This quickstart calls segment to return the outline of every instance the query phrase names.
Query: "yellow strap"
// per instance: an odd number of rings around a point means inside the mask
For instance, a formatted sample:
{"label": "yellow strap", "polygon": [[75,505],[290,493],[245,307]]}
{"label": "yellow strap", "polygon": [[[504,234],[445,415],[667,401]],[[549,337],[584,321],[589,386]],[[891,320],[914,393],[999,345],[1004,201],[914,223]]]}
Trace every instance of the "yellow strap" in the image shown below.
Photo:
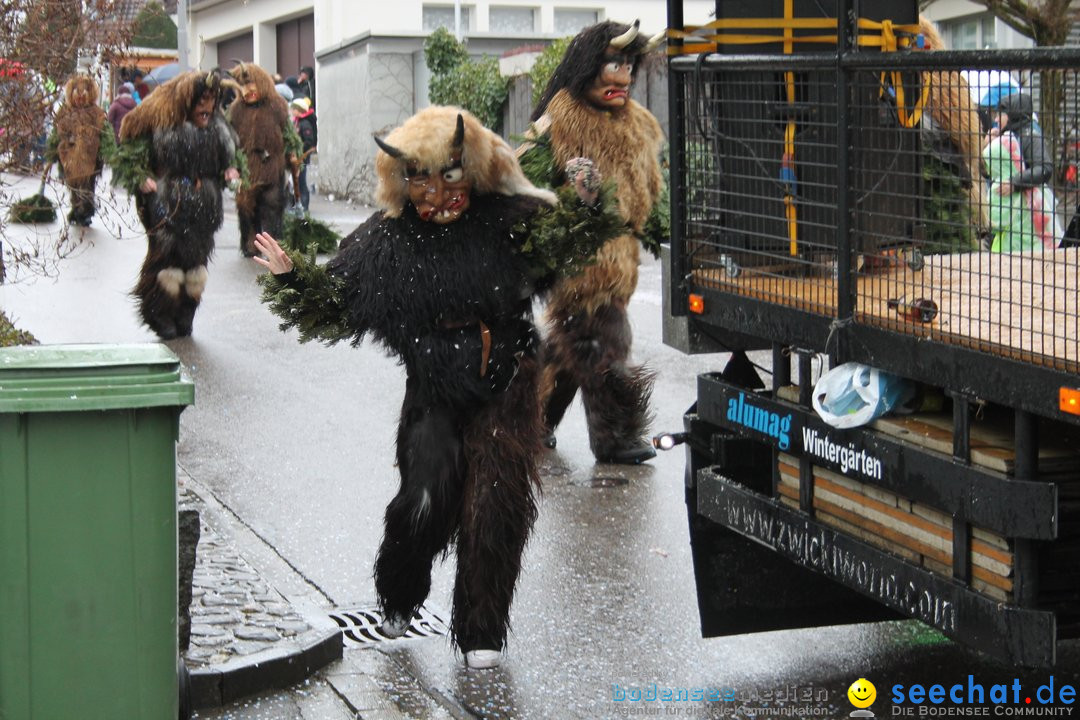
{"label": "yellow strap", "polygon": [[[911,37],[897,36],[897,31],[917,34],[920,30],[918,26],[906,25],[894,26],[890,19],[877,22],[859,18],[859,27],[874,30],[880,30],[880,36],[859,36],[859,44],[863,46],[880,46],[883,52],[893,52],[902,47],[908,47],[911,42]],[[901,71],[891,71],[889,76],[896,95],[895,99],[899,121],[904,127],[913,128],[919,124],[921,116],[929,95],[930,85],[928,74],[922,74],[921,93],[910,114],[907,110],[904,85]],[[885,94],[885,86],[886,72],[881,72],[879,97]]]}
{"label": "yellow strap", "polygon": [[[789,241],[789,254],[795,257],[798,253],[798,243],[797,208],[789,184],[785,191],[784,201]],[[790,173],[795,174],[795,136],[797,128],[795,120],[790,116],[785,129],[784,154],[782,165],[786,162]],[[794,73],[789,71],[785,73],[786,98],[789,105],[794,105],[796,98],[796,90]],[[794,29],[789,22],[784,28],[784,53],[790,55],[793,51]],[[784,21],[792,21],[794,12],[794,0],[784,0]]]}
{"label": "yellow strap", "polygon": [[[671,55],[708,53],[717,51],[719,45],[744,45],[782,42],[785,55],[792,52],[794,43],[825,43],[835,45],[838,41],[837,35],[821,35],[793,37],[793,29],[836,29],[837,18],[794,18],[791,0],[785,0],[785,18],[735,18],[719,19],[702,26],[688,25],[683,30],[667,29],[668,38],[682,40],[683,44],[668,44],[667,53]],[[859,32],[856,41],[859,47],[880,47],[883,52],[891,52],[910,47],[914,37],[921,33],[919,24],[895,24],[890,20],[877,21],[859,17],[856,24]],[[918,125],[929,97],[930,77],[923,72],[920,95],[912,111],[908,112],[902,75],[899,71],[890,71],[889,78],[896,94],[897,116],[903,127],[912,128]],[[708,34],[700,31],[732,29],[779,29],[783,31],[782,36],[763,34]],[[885,92],[886,72],[880,74],[880,96]]]}
{"label": "yellow strap", "polygon": [[[737,18],[719,19],[702,26],[687,25],[683,30],[667,29],[668,39],[682,40],[682,44],[667,44],[668,55],[695,54],[716,52],[719,45],[745,45],[783,42],[783,54],[792,54],[795,43],[838,44],[838,34],[794,37],[794,30],[822,29],[837,30],[837,18],[794,18],[794,0],[784,0],[784,18]],[[893,52],[911,45],[912,38],[921,32],[919,25],[896,25],[890,20],[877,21],[858,18],[856,44],[861,47],[880,47],[883,52]],[[917,126],[929,95],[930,84],[928,74],[923,73],[920,97],[911,113],[907,111],[902,73],[891,70],[890,79],[895,92],[898,117],[903,126],[910,128]],[[785,189],[784,201],[789,241],[789,254],[795,257],[798,253],[797,206],[789,185]],[[789,119],[785,129],[783,165],[794,175],[796,121]],[[788,70],[785,74],[786,95],[789,105],[797,100],[794,73]],[[707,32],[738,29],[783,30],[782,35]],[[885,93],[885,72],[881,72],[879,97]]]}
{"label": "yellow strap", "polygon": [[[834,30],[838,27],[836,18],[736,18],[720,19],[704,25],[689,25],[682,29],[667,29],[667,38],[683,40],[682,46],[668,44],[668,55],[688,54],[715,51],[718,45],[768,44],[777,42],[831,44],[835,45],[838,40],[837,35],[831,34],[795,37],[788,37],[790,31],[816,29]],[[920,31],[918,25],[893,25],[891,21],[876,21],[860,18],[856,23],[860,33],[857,41],[860,46],[871,47],[882,47],[883,51],[891,51],[911,44],[911,37],[897,37],[895,33],[900,32],[916,36]],[[729,33],[721,34],[706,32],[712,30],[735,30],[739,29],[784,30],[783,36],[763,34]]]}

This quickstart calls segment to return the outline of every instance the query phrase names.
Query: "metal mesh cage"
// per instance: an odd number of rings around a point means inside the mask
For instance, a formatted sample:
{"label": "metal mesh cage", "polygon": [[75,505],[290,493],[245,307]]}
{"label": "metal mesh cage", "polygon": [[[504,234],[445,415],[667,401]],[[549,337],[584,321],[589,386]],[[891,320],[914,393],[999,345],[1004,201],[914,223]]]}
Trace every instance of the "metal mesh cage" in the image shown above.
{"label": "metal mesh cage", "polygon": [[[980,53],[912,50],[905,52],[847,55],[808,53],[796,56],[704,56],[672,62],[681,121],[673,132],[681,156],[676,235],[684,244],[685,277],[690,288],[704,288],[1068,372],[1080,370],[1078,284],[1080,223],[1070,223],[1076,203],[1076,159],[1080,51]],[[991,130],[1001,97],[1023,97],[1003,131]],[[755,328],[753,333],[778,343],[788,340],[779,329]],[[1024,102],[1034,109],[1030,124],[1022,121]]]}

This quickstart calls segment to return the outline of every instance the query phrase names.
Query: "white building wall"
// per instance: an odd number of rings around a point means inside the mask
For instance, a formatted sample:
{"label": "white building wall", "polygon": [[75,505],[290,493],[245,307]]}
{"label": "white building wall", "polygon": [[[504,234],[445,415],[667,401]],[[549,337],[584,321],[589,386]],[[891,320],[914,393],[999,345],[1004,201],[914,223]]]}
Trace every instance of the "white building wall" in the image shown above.
{"label": "white building wall", "polygon": [[[424,5],[437,5],[453,8],[452,0],[262,0],[256,2],[226,0],[204,6],[197,5],[190,11],[189,32],[194,63],[202,56],[204,44],[256,30],[260,24],[273,28],[278,22],[313,12],[315,19],[315,43],[317,52],[364,34],[393,36],[421,32]],[[558,9],[596,10],[600,20],[610,19],[626,22],[639,18],[644,32],[654,33],[666,26],[666,4],[660,0],[475,0],[463,3],[473,19],[473,27],[468,29],[468,35],[489,33],[490,7],[528,7],[537,11],[537,35],[555,36],[554,11]],[[686,0],[684,13],[687,23],[698,24],[707,23],[714,4],[711,0]],[[267,53],[262,48],[264,43],[273,44],[255,31],[256,62]]]}
{"label": "white building wall", "polygon": [[[938,25],[944,31],[952,23],[979,16],[986,16],[990,13],[983,4],[972,2],[968,0],[935,0],[924,9],[923,14]],[[1034,46],[1033,41],[1015,30],[1000,20],[994,19],[994,37],[992,41],[993,47],[1000,49],[1027,48]]]}
{"label": "white building wall", "polygon": [[[272,70],[277,64],[276,25],[283,21],[310,14],[313,6],[312,0],[259,0],[258,4],[239,0],[228,0],[223,2],[206,6],[196,6],[189,11],[188,30],[191,66],[207,69],[223,62],[228,63],[230,58],[217,58],[216,44],[221,40],[251,32],[253,36],[254,62]],[[319,19],[316,15],[315,20],[317,37],[319,28]]]}
{"label": "white building wall", "polygon": [[[453,0],[213,0],[190,9],[188,22],[192,65],[207,68],[229,59],[216,58],[216,42],[251,31],[255,62],[271,70],[276,67],[276,24],[313,12],[318,96],[319,146],[316,183],[320,192],[351,196],[370,203],[374,180],[371,164],[374,156],[373,132],[386,132],[427,104],[428,72],[423,59],[423,11],[425,4],[453,8]],[[497,56],[508,49],[560,37],[555,31],[555,9],[596,11],[598,20],[632,21],[640,18],[643,32],[653,34],[666,27],[666,4],[660,0],[474,0],[461,3],[468,8],[470,24],[465,33],[470,54],[477,57],[485,54]],[[492,7],[532,8],[535,12],[533,32],[510,34],[489,31]],[[707,24],[714,5],[713,0],[685,0],[684,17],[688,24]]]}
{"label": "white building wall", "polygon": [[[318,186],[321,191],[370,201],[375,179],[373,168],[375,147],[373,133],[383,135],[413,114],[414,55],[403,43],[370,41],[355,45],[343,51],[321,59],[316,75],[320,84],[318,117],[319,129]],[[323,101],[332,92],[333,102]]]}

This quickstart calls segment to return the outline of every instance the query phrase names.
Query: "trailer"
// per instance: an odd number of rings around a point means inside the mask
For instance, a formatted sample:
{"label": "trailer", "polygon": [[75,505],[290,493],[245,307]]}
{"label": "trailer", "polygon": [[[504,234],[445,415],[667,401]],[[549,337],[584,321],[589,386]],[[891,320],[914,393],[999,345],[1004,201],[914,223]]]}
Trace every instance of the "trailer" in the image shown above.
{"label": "trailer", "polygon": [[[659,446],[686,443],[686,499],[703,636],[911,617],[995,658],[1030,666],[1053,666],[1058,641],[1080,635],[1080,250],[1048,239],[1071,199],[1051,185],[1000,195],[987,132],[995,110],[984,99],[1018,91],[1031,97],[1049,153],[1060,159],[1080,115],[1080,51],[1060,48],[1023,51],[948,51],[920,21],[914,0],[717,0],[715,18],[699,27],[685,24],[681,0],[668,0],[671,242],[664,250],[665,342],[687,353],[725,353],[723,365],[697,378],[697,397],[680,432],[657,436]],[[909,414],[890,414],[845,431],[827,424],[812,407],[815,377],[844,362],[857,362],[900,376],[920,388]],[[1039,217],[1043,219],[1017,231],[1031,248],[1001,253],[1005,223]]]}

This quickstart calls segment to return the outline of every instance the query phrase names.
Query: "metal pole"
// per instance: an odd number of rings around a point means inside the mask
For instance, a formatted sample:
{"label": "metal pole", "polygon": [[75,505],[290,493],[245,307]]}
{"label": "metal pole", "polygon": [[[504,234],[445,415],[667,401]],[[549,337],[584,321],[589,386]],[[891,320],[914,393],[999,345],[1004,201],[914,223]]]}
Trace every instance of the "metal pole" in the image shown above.
{"label": "metal pole", "polygon": [[461,0],[455,0],[455,37],[459,42],[462,40],[461,19]]}
{"label": "metal pole", "polygon": [[[837,103],[836,128],[837,145],[836,166],[837,190],[838,197],[836,239],[837,253],[837,319],[842,322],[850,321],[854,314],[854,294],[856,287],[852,272],[854,250],[852,240],[854,194],[850,184],[851,180],[849,152],[852,140],[852,130],[850,126],[850,82],[851,73],[844,65],[843,60],[855,47],[855,29],[854,0],[839,0],[837,18],[838,23],[836,81]],[[848,351],[846,330],[837,333],[837,344],[831,349],[830,359],[834,362],[845,363]]]}
{"label": "metal pole", "polygon": [[187,0],[178,0],[177,9],[178,51],[178,62],[180,71],[185,72],[189,70],[188,53]]}
{"label": "metal pole", "polygon": [[[688,271],[685,240],[687,233],[684,224],[684,212],[686,205],[686,183],[683,176],[683,169],[687,143],[686,107],[683,98],[684,87],[687,81],[683,75],[671,71],[671,59],[668,63],[668,112],[669,122],[668,135],[672,140],[669,153],[670,195],[670,227],[671,237],[669,262],[670,310],[673,317],[687,316],[687,291],[686,275]],[[667,0],[668,27],[681,30],[684,26],[683,0]],[[670,45],[681,45],[681,41],[673,38],[668,41]]]}

